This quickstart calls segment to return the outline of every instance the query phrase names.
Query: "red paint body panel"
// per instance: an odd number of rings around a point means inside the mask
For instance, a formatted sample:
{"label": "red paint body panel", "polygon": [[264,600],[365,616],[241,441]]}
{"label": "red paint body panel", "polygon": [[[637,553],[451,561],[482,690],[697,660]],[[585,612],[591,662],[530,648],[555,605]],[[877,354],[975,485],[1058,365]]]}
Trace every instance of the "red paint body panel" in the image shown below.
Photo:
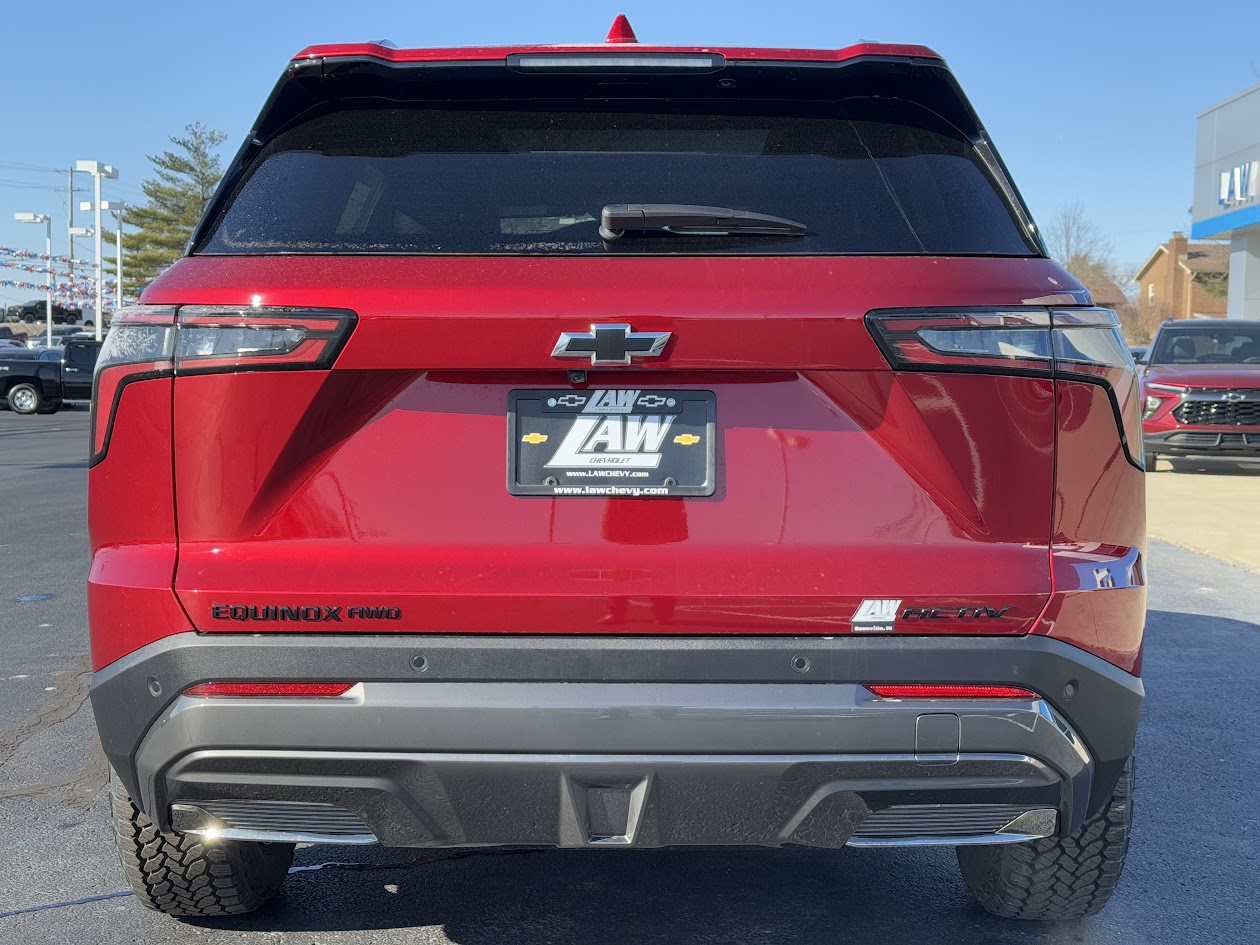
{"label": "red paint body panel", "polygon": [[1146,547],[1145,500],[1145,473],[1127,460],[1116,433],[1116,425],[1105,389],[1095,384],[1059,380],[1057,384],[1058,418],[1057,463],[1052,544],[1052,564],[1055,594],[1037,630],[1086,649],[1134,673],[1140,660],[1146,596],[1144,555]]}
{"label": "red paint body panel", "polygon": [[172,379],[162,378],[130,383],[122,392],[118,410],[127,418],[114,429],[110,456],[90,470],[88,516],[93,558],[88,579],[88,603],[93,667],[99,668],[159,637],[193,629],[172,589],[177,557],[171,431]]}
{"label": "red paint body panel", "polygon": [[[371,257],[202,257],[182,260],[145,290],[145,303],[246,305],[283,306],[303,305],[348,308],[368,319],[392,319],[381,331],[365,323],[357,328],[338,360],[337,369],[542,369],[554,371],[563,366],[549,356],[559,331],[603,319],[632,320],[637,330],[676,330],[665,354],[669,369],[834,369],[887,371],[888,364],[871,339],[861,316],[871,309],[923,306],[1016,305],[1064,287],[1081,288],[1054,263],[1037,258],[841,257]],[[495,337],[494,344],[469,345],[484,337]]]}
{"label": "red paint body panel", "polygon": [[[646,373],[609,375],[608,385],[702,387],[718,394],[720,491],[713,498],[660,500],[515,498],[504,490],[505,396],[512,387],[555,386],[560,376],[417,375],[379,409],[365,397],[362,429],[317,445],[316,456],[283,456],[282,437],[259,436],[270,447],[242,454],[233,447],[237,416],[248,404],[288,397],[271,424],[291,430],[320,392],[318,378],[190,377],[177,384],[177,474],[182,482],[200,475],[204,488],[180,497],[181,559],[177,587],[199,630],[240,630],[239,624],[209,619],[212,603],[353,605],[402,608],[402,619],[355,623],[350,629],[414,632],[583,633],[774,633],[843,632],[862,598],[905,595],[905,572],[920,574],[905,605],[956,607],[1000,599],[1014,610],[977,628],[991,633],[1027,630],[1045,602],[1048,586],[1044,538],[1053,433],[1049,394],[1027,398],[1041,406],[1040,416],[998,407],[1004,417],[985,417],[983,438],[969,450],[993,462],[1023,425],[1041,438],[1040,468],[1012,498],[1034,488],[1042,500],[1032,507],[975,491],[978,470],[949,447],[924,458],[958,502],[940,503],[853,419],[853,405],[828,400],[809,377]],[[1042,381],[966,376],[955,383],[969,411],[997,403],[1015,383],[1049,386]],[[917,434],[926,428],[901,383],[889,390],[888,423]],[[455,445],[459,462],[427,462],[425,453]],[[916,626],[915,632],[947,632],[943,619]],[[285,629],[329,629],[319,623]],[[932,382],[911,377],[909,387]]]}
{"label": "red paint body panel", "polygon": [[[892,372],[868,332],[863,317],[870,308],[1020,304],[1056,291],[1079,289],[1054,263],[1035,259],[826,257],[736,258],[195,257],[181,261],[146,292],[145,303],[298,305],[356,310],[359,321],[333,370],[188,376],[174,383],[174,459],[180,542],[175,588],[197,630],[240,631],[243,624],[212,618],[214,604],[393,607],[400,616],[336,624],[276,624],[273,629],[390,632],[585,633],[844,633],[862,599],[901,598],[905,607],[1011,607],[998,618],[965,624],[952,619],[897,621],[902,634],[1050,632],[1132,669],[1140,640],[1141,590],[1085,591],[1081,560],[1128,561],[1143,544],[1141,474],[1125,461],[1102,387],[1029,377]],[[565,386],[568,377],[548,355],[557,332],[616,317],[676,335],[661,367],[593,371],[598,384],[712,389],[719,405],[718,493],[710,498],[658,500],[513,498],[505,490],[506,395],[513,388]],[[130,630],[98,648],[104,660],[143,642]],[[156,621],[150,639],[174,631]]]}
{"label": "red paint body panel", "polygon": [[373,43],[315,45],[307,47],[294,56],[294,60],[324,58],[369,57],[392,63],[458,61],[501,61],[511,54],[550,53],[586,54],[599,53],[622,55],[629,53],[717,53],[729,59],[816,62],[838,62],[865,56],[878,56],[941,59],[940,55],[923,45],[860,43],[839,49],[817,49],[699,46],[667,46],[636,43],[632,46],[612,43],[563,45],[531,45],[404,49],[397,49]]}
{"label": "red paint body panel", "polygon": [[[181,565],[177,586],[199,629],[240,629],[209,617],[213,603],[309,603],[400,607],[404,618],[357,625],[375,631],[588,633],[843,632],[862,598],[903,596],[907,606],[1011,605],[1010,613],[969,630],[1018,633],[1029,629],[1049,596],[1046,544],[1054,433],[1052,382],[1029,377],[894,375],[872,341],[862,316],[875,306],[1018,304],[1066,277],[1045,260],[836,258],[602,259],[342,258],[206,259],[184,260],[152,286],[146,302],[240,303],[263,290],[263,304],[357,308],[360,322],[332,372],[183,378],[177,384],[176,478],[200,486],[180,493]],[[514,498],[503,488],[507,390],[568,383],[549,355],[557,331],[617,316],[678,336],[664,370],[596,371],[600,385],[694,387],[716,391],[719,407],[719,494],[709,499],[654,501]],[[425,453],[459,443],[460,465],[425,462]],[[958,632],[949,622],[931,620],[906,629],[921,633]],[[466,370],[470,365],[522,369],[506,373]],[[250,416],[248,443],[241,444],[241,416]],[[906,569],[921,575],[907,592]]]}
{"label": "red paint body panel", "polygon": [[[193,374],[133,383],[123,392],[107,457],[92,469],[92,651],[98,668],[152,640],[180,631],[561,634],[846,634],[862,602],[896,601],[899,635],[1049,633],[1131,670],[1140,666],[1145,547],[1142,474],[1126,457],[1105,387],[982,365],[894,371],[867,328],[868,312],[889,309],[1080,305],[1085,290],[1057,264],[1037,257],[821,256],[198,256],[182,259],[144,291],[145,305],[338,308],[358,317],[332,368]],[[716,491],[712,496],[660,499],[512,496],[507,490],[508,395],[514,389],[584,386],[711,390],[716,398]],[[389,63],[500,60],[512,53],[716,52],[733,59],[833,62],[864,56],[939,58],[927,48],[864,43],[835,51],[610,45],[398,50],[372,44],[309,47],[297,58],[372,57]],[[560,331],[584,331],[594,322],[629,322],[637,331],[670,331],[662,357],[569,380],[588,364],[551,357]],[[275,606],[336,615],[332,621],[233,620],[240,607],[265,614]]]}

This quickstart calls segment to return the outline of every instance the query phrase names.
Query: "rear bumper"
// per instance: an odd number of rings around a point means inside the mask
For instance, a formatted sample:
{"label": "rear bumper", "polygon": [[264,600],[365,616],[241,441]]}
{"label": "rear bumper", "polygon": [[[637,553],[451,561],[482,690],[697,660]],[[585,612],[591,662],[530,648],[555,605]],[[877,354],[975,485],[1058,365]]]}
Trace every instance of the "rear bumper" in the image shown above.
{"label": "rear bumper", "polygon": [[[399,846],[805,844],[819,846],[887,842],[994,842],[1069,831],[1103,804],[1132,748],[1142,698],[1141,680],[1067,644],[1045,638],[625,638],[349,636],[248,637],[178,634],[152,644],[95,674],[91,696],[106,754],[140,805],[164,827],[228,830],[230,836],[386,843]],[[324,700],[189,698],[178,694],[192,684],[210,680],[357,680],[348,696]],[[998,683],[1028,687],[1042,696],[1034,701],[880,700],[861,684],[878,682]]]}
{"label": "rear bumper", "polygon": [[1245,458],[1260,458],[1260,430],[1241,430],[1234,428],[1181,427],[1175,429],[1150,432],[1144,430],[1143,439],[1144,451],[1167,455],[1182,455],[1229,456]]}

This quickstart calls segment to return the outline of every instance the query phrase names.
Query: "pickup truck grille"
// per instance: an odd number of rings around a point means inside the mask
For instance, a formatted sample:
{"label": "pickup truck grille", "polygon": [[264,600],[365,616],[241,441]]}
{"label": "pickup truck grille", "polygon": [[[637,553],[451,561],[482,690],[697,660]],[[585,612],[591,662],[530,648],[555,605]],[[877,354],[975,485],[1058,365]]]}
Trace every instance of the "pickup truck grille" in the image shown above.
{"label": "pickup truck grille", "polygon": [[1173,415],[1179,423],[1190,425],[1229,426],[1260,426],[1260,399],[1232,402],[1215,399],[1188,399],[1173,411]]}

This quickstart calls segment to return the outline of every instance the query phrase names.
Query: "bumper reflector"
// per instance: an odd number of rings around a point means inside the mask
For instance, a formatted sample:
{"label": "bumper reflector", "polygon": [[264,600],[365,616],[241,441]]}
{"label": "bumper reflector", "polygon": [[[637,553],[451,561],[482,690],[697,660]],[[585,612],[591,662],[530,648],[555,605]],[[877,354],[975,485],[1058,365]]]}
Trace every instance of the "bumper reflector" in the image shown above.
{"label": "bumper reflector", "polygon": [[882,698],[909,699],[924,698],[933,699],[952,699],[993,698],[1035,700],[1039,698],[1036,693],[1020,687],[985,685],[946,685],[916,684],[894,685],[872,684],[865,687]]}
{"label": "bumper reflector", "polygon": [[325,698],[342,696],[357,684],[349,682],[208,682],[187,688],[182,694],[193,697],[308,697]]}

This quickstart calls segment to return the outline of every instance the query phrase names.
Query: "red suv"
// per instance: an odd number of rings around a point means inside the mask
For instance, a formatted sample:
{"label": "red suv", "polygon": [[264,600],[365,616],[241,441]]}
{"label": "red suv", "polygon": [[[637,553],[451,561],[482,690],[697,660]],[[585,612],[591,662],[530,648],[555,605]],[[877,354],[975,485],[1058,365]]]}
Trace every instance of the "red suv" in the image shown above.
{"label": "red suv", "polygon": [[1148,350],[1142,381],[1144,396],[1144,457],[1147,470],[1154,471],[1158,455],[1211,456],[1234,459],[1260,459],[1260,321],[1197,319],[1188,321],[1169,321],[1162,324]]}
{"label": "red suv", "polygon": [[251,911],[278,889],[298,842],[437,847],[955,846],[964,877],[986,909],[1003,916],[1070,919],[1098,911],[1116,886],[1128,843],[1144,607],[1144,497],[1136,375],[1115,318],[1049,258],[1003,164],[944,62],[926,47],[865,44],[834,50],[638,46],[621,20],[605,45],[404,50],[373,44],[309,47],[287,67],[180,260],[114,321],[96,376],[90,480],[92,703],[112,768],[121,859],[140,899],[180,917]]}

